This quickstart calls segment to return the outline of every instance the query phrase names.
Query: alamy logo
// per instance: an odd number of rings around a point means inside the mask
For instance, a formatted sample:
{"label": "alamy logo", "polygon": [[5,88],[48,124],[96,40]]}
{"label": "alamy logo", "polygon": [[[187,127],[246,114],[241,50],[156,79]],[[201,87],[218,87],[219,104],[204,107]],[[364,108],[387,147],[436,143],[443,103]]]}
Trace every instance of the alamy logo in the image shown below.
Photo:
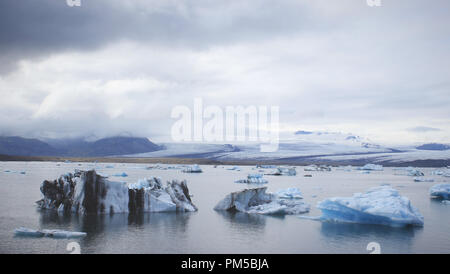
{"label": "alamy logo", "polygon": [[75,6],[80,7],[81,5],[81,0],[66,0],[66,2],[69,7],[73,7]]}
{"label": "alamy logo", "polygon": [[371,7],[380,7],[381,5],[381,0],[365,0],[367,1],[367,5]]}
{"label": "alamy logo", "polygon": [[178,119],[173,125],[171,131],[172,139],[176,142],[188,142],[192,141],[197,142],[232,142],[236,141],[241,142],[252,142],[260,144],[260,152],[273,152],[278,150],[279,140],[279,106],[270,106],[270,114],[268,106],[228,106],[223,109],[218,106],[211,105],[204,108],[202,98],[195,98],[193,111],[187,106],[177,106],[172,109],[171,118]]}

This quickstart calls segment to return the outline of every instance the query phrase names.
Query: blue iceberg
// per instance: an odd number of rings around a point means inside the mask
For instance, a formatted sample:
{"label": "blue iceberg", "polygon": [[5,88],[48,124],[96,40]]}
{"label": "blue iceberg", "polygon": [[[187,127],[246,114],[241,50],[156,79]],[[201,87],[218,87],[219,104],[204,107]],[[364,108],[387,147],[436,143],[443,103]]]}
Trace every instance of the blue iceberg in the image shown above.
{"label": "blue iceberg", "polygon": [[450,184],[438,184],[433,186],[432,186],[429,191],[431,196],[441,198],[447,200],[449,200],[450,198]]}
{"label": "blue iceberg", "polygon": [[320,220],[329,221],[354,223],[369,224],[375,224],[401,227],[409,225],[418,226],[423,226],[424,222],[424,218],[415,207],[413,207],[410,201],[407,197],[401,196],[398,191],[389,186],[381,186],[369,189],[366,193],[357,193],[350,197],[338,197],[326,199],[318,204],[318,208],[322,211],[322,216],[319,217]]}

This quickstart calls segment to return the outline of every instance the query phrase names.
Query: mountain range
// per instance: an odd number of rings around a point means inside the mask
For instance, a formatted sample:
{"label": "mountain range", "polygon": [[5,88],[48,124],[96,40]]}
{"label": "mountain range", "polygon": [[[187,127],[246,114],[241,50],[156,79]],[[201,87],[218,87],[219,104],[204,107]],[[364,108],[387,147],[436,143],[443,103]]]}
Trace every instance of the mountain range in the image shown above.
{"label": "mountain range", "polygon": [[277,151],[269,153],[260,151],[260,144],[256,143],[235,144],[195,143],[168,143],[156,144],[145,138],[116,136],[92,141],[84,139],[29,139],[15,136],[11,137],[0,137],[0,155],[19,156],[47,156],[70,157],[97,157],[114,156],[138,158],[178,158],[203,159],[234,162],[245,161],[263,161],[282,162],[300,164],[318,163],[341,164],[354,164],[377,163],[388,165],[398,165],[445,166],[450,165],[450,144],[429,143],[415,146],[404,146],[388,147],[374,143],[369,139],[356,135],[337,132],[315,131],[317,132],[301,130],[280,140]]}
{"label": "mountain range", "polygon": [[143,153],[156,151],[162,149],[162,147],[153,143],[146,138],[128,137],[123,137],[119,136],[100,139],[92,142],[81,139],[53,139],[45,140],[31,139],[15,136],[8,136],[6,137],[0,137],[0,154],[18,156],[54,156],[77,157],[91,157],[116,156],[130,154]]}

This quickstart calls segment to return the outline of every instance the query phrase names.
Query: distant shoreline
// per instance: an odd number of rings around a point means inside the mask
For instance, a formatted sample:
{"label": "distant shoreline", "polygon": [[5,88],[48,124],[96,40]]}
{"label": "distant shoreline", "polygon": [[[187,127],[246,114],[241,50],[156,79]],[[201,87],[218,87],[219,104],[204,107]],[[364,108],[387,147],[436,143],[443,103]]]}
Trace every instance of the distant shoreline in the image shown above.
{"label": "distant shoreline", "polygon": [[[355,166],[361,166],[368,163],[372,163],[371,161],[362,159],[354,160],[335,161],[323,160],[309,160],[295,161],[283,159],[279,160],[220,160],[197,158],[177,158],[173,157],[157,158],[107,157],[70,157],[48,156],[20,156],[0,155],[0,162],[13,161],[18,161],[29,162],[33,161],[42,162],[63,162],[67,161],[76,162],[89,162],[112,163],[127,163],[150,164],[154,164],[158,163],[165,164],[189,164],[212,165],[245,165],[249,166],[254,165],[286,165],[305,166],[314,164],[319,165],[342,166],[350,165]],[[389,167],[408,167],[406,166],[423,167],[440,168],[450,166],[450,159],[442,160],[417,160],[406,162],[397,162],[379,161],[374,163]]]}

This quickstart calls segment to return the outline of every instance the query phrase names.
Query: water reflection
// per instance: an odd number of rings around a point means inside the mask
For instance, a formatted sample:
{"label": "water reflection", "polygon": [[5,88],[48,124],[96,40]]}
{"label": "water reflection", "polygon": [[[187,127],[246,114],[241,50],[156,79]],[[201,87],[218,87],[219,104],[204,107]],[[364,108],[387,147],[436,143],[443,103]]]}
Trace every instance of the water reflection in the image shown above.
{"label": "water reflection", "polygon": [[249,214],[240,212],[218,211],[217,210],[217,214],[221,215],[229,226],[238,230],[250,230],[254,232],[263,231],[266,224],[266,217],[258,214]]}
{"label": "water reflection", "polygon": [[[368,243],[374,241],[380,243],[385,253],[390,253],[399,251],[406,252],[412,248],[413,240],[417,233],[422,233],[422,227],[405,226],[407,227],[394,227],[379,225],[344,223],[322,222],[321,227],[321,235],[332,248],[333,246],[337,249],[345,248],[345,246],[352,246],[365,248]],[[360,253],[363,251],[361,250],[355,250],[355,252]]]}
{"label": "water reflection", "polygon": [[[145,238],[145,234],[158,235],[163,238],[183,238],[188,228],[190,216],[196,213],[179,213],[175,212],[165,213],[150,213],[128,214],[96,215],[94,214],[82,215],[61,215],[54,211],[40,211],[40,228],[53,228],[66,230],[87,232],[87,236],[78,241],[82,247],[93,252],[103,252],[97,248],[106,244],[104,243],[113,239],[110,244],[113,245],[118,244],[121,238],[125,238],[130,236],[130,232],[133,234],[138,234]],[[115,249],[110,246],[109,248]]]}

